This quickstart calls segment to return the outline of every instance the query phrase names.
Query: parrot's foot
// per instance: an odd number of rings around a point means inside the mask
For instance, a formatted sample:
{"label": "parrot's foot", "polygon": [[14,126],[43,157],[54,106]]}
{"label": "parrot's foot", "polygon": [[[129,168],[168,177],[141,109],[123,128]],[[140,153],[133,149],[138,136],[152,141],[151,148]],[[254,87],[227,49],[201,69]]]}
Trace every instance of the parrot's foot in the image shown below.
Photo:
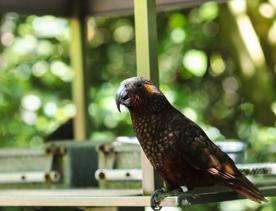
{"label": "parrot's foot", "polygon": [[177,189],[167,192],[166,192],[162,189],[158,189],[152,194],[151,199],[151,208],[154,210],[159,210],[163,207],[160,206],[161,201],[165,198],[171,196],[178,196],[178,195],[183,193],[182,189],[181,188],[177,188]]}

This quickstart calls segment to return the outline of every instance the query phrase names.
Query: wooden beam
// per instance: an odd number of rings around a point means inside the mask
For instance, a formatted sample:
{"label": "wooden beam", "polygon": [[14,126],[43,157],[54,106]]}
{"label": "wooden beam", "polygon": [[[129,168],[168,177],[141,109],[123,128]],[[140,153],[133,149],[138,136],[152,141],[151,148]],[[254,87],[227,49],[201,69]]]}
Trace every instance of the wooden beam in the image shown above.
{"label": "wooden beam", "polygon": [[[35,206],[40,207],[141,207],[150,206],[150,196],[135,196],[135,191],[113,190],[66,190],[51,190],[0,190],[0,207],[31,207]],[[241,197],[235,192],[223,189],[225,190],[214,190],[207,192],[196,192],[196,198],[186,198],[184,194],[177,196],[164,198],[161,203],[161,206],[185,206],[193,204],[198,204],[213,203],[241,199]],[[260,190],[264,196],[274,196],[276,193],[276,186],[272,187],[261,187]],[[131,195],[123,195],[129,193]],[[136,191],[136,194],[141,194]]]}
{"label": "wooden beam", "polygon": [[1,0],[0,3],[0,13],[13,12],[14,12],[25,15],[45,15],[66,16],[70,16],[71,12],[71,2],[70,2],[66,0],[19,0],[21,1],[15,0]]}
{"label": "wooden beam", "polygon": [[[31,15],[49,15],[62,16],[67,17],[72,16],[74,9],[74,1],[72,0],[14,0],[0,0],[0,13],[12,12],[16,12],[20,14]],[[133,0],[84,0],[82,2],[86,5],[80,12],[83,16],[89,15],[96,16],[112,15],[133,14],[133,9],[134,7]],[[157,8],[160,12],[160,10],[174,9],[179,9],[199,5],[207,1],[205,0],[156,0],[157,4]],[[224,2],[228,0],[215,0],[218,2]]]}
{"label": "wooden beam", "polygon": [[[105,15],[132,14],[133,12],[134,4],[132,0],[115,0],[117,1],[109,0],[89,0],[87,9],[86,13],[89,14],[99,16]],[[196,6],[204,3],[207,0],[156,0],[156,3],[157,11],[171,10],[184,8]],[[228,0],[214,0],[219,3],[225,2]]]}

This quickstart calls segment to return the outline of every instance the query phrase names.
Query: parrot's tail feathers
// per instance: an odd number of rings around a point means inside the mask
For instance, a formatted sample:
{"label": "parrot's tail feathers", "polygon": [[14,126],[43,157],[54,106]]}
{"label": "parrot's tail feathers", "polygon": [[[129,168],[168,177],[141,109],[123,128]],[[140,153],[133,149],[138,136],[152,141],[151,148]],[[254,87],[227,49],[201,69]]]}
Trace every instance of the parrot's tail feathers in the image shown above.
{"label": "parrot's tail feathers", "polygon": [[239,177],[237,177],[228,173],[223,172],[214,168],[210,168],[209,170],[208,168],[208,172],[220,178],[221,179],[223,179],[225,186],[226,186],[234,190],[240,194],[241,195],[254,201],[258,203],[267,202],[268,202],[268,200],[264,198],[264,197],[261,193],[245,176],[241,174]]}
{"label": "parrot's tail feathers", "polygon": [[233,189],[235,190],[242,195],[256,202],[260,203],[264,202],[268,202],[268,201],[257,188],[254,184],[247,179],[244,175],[242,175],[238,178],[234,179],[233,183]]}
{"label": "parrot's tail feathers", "polygon": [[257,192],[258,191],[253,191],[245,187],[237,185],[233,185],[232,188],[241,195],[258,203],[263,203],[261,202],[267,203],[268,201],[259,191]]}

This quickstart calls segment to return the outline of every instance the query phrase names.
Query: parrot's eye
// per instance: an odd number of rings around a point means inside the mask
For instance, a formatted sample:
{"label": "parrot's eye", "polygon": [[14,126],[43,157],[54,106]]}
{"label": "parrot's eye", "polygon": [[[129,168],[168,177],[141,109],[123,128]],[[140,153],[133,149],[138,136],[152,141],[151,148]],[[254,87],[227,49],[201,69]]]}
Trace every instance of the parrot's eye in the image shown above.
{"label": "parrot's eye", "polygon": [[142,88],[143,86],[142,82],[140,82],[136,84],[137,89],[138,88]]}

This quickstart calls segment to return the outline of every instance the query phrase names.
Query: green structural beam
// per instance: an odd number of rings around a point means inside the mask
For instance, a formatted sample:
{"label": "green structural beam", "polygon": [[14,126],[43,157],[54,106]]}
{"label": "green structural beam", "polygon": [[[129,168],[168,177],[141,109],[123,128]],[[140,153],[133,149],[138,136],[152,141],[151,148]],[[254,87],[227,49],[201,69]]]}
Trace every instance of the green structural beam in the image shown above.
{"label": "green structural beam", "polygon": [[72,86],[73,100],[77,110],[77,113],[74,119],[74,138],[77,140],[86,140],[89,136],[89,126],[88,103],[88,90],[89,84],[88,79],[89,79],[88,75],[88,71],[86,70],[85,59],[85,52],[86,18],[75,15],[77,16],[70,18],[71,26],[71,64],[74,71],[74,80]]}
{"label": "green structural beam", "polygon": [[[135,31],[136,41],[136,51],[137,71],[137,75],[144,77],[151,80],[158,85],[159,81],[158,69],[157,50],[157,38],[156,15],[156,4],[155,0],[134,0]],[[154,173],[153,168],[146,157],[142,151],[141,161],[143,176],[143,190],[144,194],[149,194],[153,192],[154,188]]]}
{"label": "green structural beam", "polygon": [[159,81],[158,71],[157,48],[157,38],[156,15],[156,9],[155,0],[134,0],[135,29],[136,43],[136,52],[137,70],[137,74],[151,80],[157,85]]}

